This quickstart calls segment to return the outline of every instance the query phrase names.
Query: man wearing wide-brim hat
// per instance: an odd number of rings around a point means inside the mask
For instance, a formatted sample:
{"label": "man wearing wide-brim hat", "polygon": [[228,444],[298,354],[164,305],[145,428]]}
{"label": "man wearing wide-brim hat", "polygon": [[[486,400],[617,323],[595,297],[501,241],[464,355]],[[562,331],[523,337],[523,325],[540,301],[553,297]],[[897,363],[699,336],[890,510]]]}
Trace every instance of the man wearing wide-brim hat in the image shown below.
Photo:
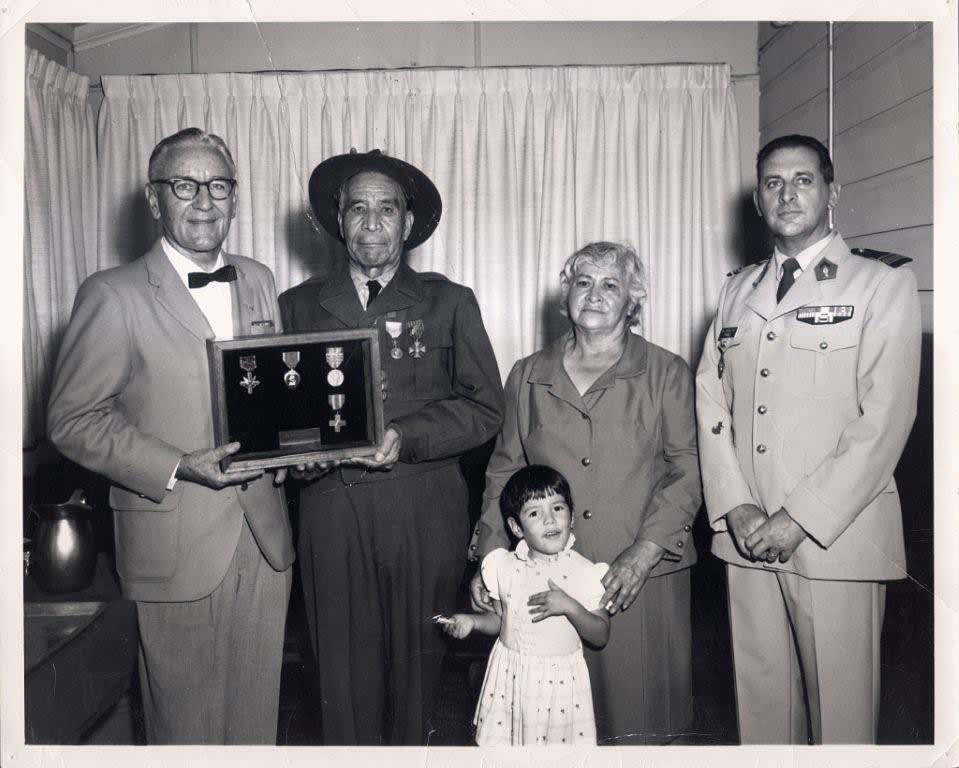
{"label": "man wearing wide-brim hat", "polygon": [[440,222],[442,199],[431,180],[414,166],[375,150],[330,157],[313,170],[308,191],[313,212],[324,229],[346,245],[347,256],[326,276],[305,281],[279,297],[284,326],[288,332],[377,328],[387,395],[384,402],[385,437],[374,456],[335,467],[301,466],[298,548],[307,617],[320,677],[323,739],[326,744],[426,744],[443,654],[443,641],[429,617],[453,610],[465,563],[461,554],[468,537],[467,490],[457,460],[462,453],[491,439],[501,427],[504,402],[499,372],[473,291],[435,273],[417,273],[404,262],[404,253],[427,240]]}

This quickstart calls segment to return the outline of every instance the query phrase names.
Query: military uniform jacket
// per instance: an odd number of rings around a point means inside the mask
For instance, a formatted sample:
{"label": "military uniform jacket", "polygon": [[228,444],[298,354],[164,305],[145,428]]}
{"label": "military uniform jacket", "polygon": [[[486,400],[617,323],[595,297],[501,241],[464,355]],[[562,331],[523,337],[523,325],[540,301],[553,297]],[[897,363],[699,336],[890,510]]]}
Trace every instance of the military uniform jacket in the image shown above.
{"label": "military uniform jacket", "polygon": [[[110,503],[114,515],[117,567],[125,596],[138,601],[187,601],[207,596],[221,582],[233,556],[245,516],[261,550],[273,569],[284,570],[293,562],[291,529],[282,488],[274,487],[269,473],[246,485],[217,490],[179,479],[171,492],[165,488],[182,454],[213,447],[214,440],[206,340],[215,334],[158,243],[146,255],[129,264],[96,273],[81,284],[58,356],[48,411],[49,439],[65,456],[111,480]],[[251,259],[224,253],[224,261],[236,267],[237,280],[232,284],[233,325],[236,336],[280,331],[273,275],[267,267]]]}
{"label": "military uniform jacket", "polygon": [[[384,402],[384,424],[395,426],[403,435],[398,463],[387,473],[346,467],[315,481],[321,486],[343,482],[377,482],[420,472],[443,463],[454,463],[460,454],[491,439],[501,427],[504,407],[502,385],[495,357],[473,292],[437,273],[417,273],[404,262],[367,311],[362,307],[345,261],[330,277],[313,278],[283,293],[278,301],[286,332],[328,331],[359,328],[378,328],[382,371],[386,379],[387,396]],[[418,358],[410,352],[414,340],[407,323],[418,320],[422,322],[420,341],[425,350]],[[392,357],[393,340],[386,329],[386,322],[401,324],[402,330],[395,344],[403,352],[399,360]]]}
{"label": "military uniform jacket", "polygon": [[[714,532],[712,551],[725,561],[742,566],[780,568],[812,578],[843,580],[888,580],[906,576],[900,504],[893,474],[914,420],[917,400],[921,322],[915,278],[910,269],[897,269],[852,254],[837,234],[814,262],[800,275],[781,303],[776,303],[777,278],[774,260],[738,271],[722,287],[716,318],[708,331],[697,375],[697,412],[701,465],[708,516]],[[740,557],[726,529],[725,514],[744,502],[757,505],[770,515],[782,508],[809,534],[786,564],[757,564]]]}

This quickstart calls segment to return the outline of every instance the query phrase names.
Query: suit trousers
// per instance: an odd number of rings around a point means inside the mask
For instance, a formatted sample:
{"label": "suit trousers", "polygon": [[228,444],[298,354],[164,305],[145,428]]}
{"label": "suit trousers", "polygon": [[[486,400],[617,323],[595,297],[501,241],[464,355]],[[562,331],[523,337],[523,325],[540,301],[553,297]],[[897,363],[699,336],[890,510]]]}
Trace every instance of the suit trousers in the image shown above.
{"label": "suit trousers", "polygon": [[285,621],[292,579],[292,567],[277,573],[263,556],[244,517],[239,541],[224,579],[210,595],[191,602],[136,602],[140,633],[139,668],[148,744],[276,744],[276,740]]}
{"label": "suit trousers", "polygon": [[884,613],[885,585],[877,582],[816,580],[785,572],[729,565],[727,571],[737,707],[741,744],[813,744],[876,743],[878,716],[880,672],[880,638]]}
{"label": "suit trousers", "polygon": [[308,486],[301,493],[298,551],[308,623],[320,679],[323,743],[329,745],[418,745],[428,743],[432,711],[446,646],[441,631],[430,621],[433,614],[452,612],[465,567],[464,551],[468,535],[467,490],[457,464],[452,463],[415,475],[364,483]]}

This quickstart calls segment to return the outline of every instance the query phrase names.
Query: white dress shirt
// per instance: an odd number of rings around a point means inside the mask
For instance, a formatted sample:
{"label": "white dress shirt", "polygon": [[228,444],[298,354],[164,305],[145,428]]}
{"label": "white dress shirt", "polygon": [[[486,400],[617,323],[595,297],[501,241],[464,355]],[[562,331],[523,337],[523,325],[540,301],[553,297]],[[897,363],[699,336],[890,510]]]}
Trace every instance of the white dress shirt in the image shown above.
{"label": "white dress shirt", "polygon": [[[369,288],[367,284],[371,279],[360,269],[354,266],[351,261],[350,268],[350,276],[357,291],[358,296],[362,306],[366,308],[368,304]],[[390,270],[382,273],[375,279],[380,285],[381,292],[389,283],[399,268],[398,264]]]}
{"label": "white dress shirt", "polygon": [[[189,288],[187,273],[201,271],[213,272],[225,265],[221,249],[214,264],[209,270],[204,270],[173,247],[166,238],[162,236],[161,245],[172,266],[207,320],[216,338],[232,338],[234,334],[233,323],[232,296],[230,284],[223,282],[212,282],[201,288]],[[176,473],[179,463],[174,467],[167,485],[167,491],[172,491],[176,483]]]}
{"label": "white dress shirt", "polygon": [[188,273],[202,271],[211,272],[226,265],[221,250],[218,254],[215,264],[209,269],[204,269],[177,251],[164,236],[160,241],[164,251],[174,269],[206,318],[217,339],[232,338],[234,334],[233,323],[232,293],[230,283],[213,281],[201,288],[188,288]]}
{"label": "white dress shirt", "polygon": [[[795,258],[799,265],[799,274],[795,274],[795,278],[798,279],[800,274],[810,266],[822,252],[835,234],[834,230],[830,232],[820,240],[806,248],[792,258]],[[774,258],[777,271],[777,283],[782,280],[783,270],[783,263],[789,257],[785,255],[776,247],[774,250]]]}

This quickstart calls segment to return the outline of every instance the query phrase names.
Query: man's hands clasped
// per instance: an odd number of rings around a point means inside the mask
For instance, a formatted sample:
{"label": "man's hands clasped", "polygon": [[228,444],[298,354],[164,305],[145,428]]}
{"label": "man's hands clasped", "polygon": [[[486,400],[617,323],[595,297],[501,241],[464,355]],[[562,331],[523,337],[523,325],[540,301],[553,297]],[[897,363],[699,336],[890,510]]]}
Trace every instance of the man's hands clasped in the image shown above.
{"label": "man's hands clasped", "polygon": [[743,504],[732,509],[726,516],[728,530],[741,556],[753,561],[779,562],[784,563],[788,561],[799,545],[807,536],[806,532],[790,517],[785,509],[781,508],[769,518],[757,505]]}

